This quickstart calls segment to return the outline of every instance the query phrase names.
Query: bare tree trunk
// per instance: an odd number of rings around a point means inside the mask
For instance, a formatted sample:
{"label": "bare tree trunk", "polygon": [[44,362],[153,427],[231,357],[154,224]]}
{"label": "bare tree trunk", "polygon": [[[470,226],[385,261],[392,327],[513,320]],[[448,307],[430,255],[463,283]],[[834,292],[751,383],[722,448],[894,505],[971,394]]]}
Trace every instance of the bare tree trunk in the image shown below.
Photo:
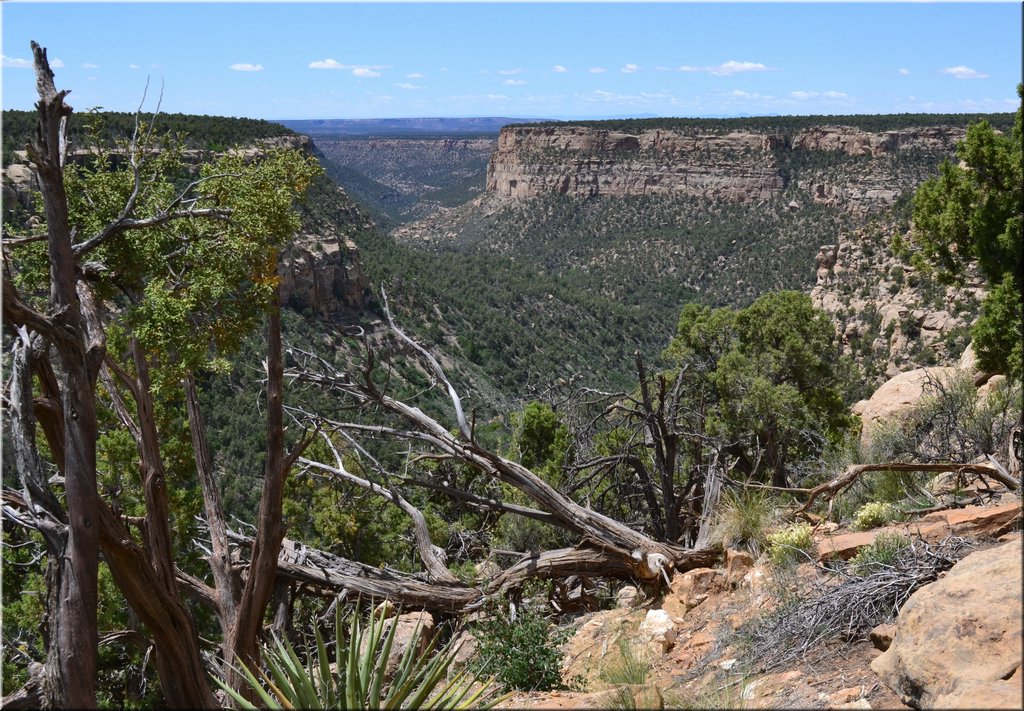
{"label": "bare tree trunk", "polygon": [[57,348],[64,373],[62,387],[64,472],[68,527],[66,548],[58,559],[59,570],[52,582],[59,586],[55,597],[51,590],[49,617],[51,646],[42,691],[47,705],[62,707],[94,707],[98,636],[96,616],[99,549],[98,500],[96,492],[96,451],[97,425],[95,405],[95,383],[105,346],[99,323],[89,323],[83,314],[77,288],[77,276],[63,180],[63,165],[66,148],[65,126],[72,109],[63,102],[67,92],[56,91],[45,50],[33,42],[32,47],[39,99],[37,132],[27,151],[37,170],[47,223],[50,276],[49,317],[34,313],[30,327],[41,326]]}
{"label": "bare tree trunk", "polygon": [[[266,470],[250,564],[233,626],[224,633],[229,640],[232,657],[252,668],[259,663],[259,652],[257,643],[265,611],[275,583],[281,544],[285,532],[282,515],[285,482],[288,471],[309,441],[297,445],[294,451],[286,455],[284,437],[283,388],[283,369],[280,312],[280,288],[276,287],[268,316],[267,375],[267,433]],[[232,687],[243,688],[239,681],[231,671]]]}

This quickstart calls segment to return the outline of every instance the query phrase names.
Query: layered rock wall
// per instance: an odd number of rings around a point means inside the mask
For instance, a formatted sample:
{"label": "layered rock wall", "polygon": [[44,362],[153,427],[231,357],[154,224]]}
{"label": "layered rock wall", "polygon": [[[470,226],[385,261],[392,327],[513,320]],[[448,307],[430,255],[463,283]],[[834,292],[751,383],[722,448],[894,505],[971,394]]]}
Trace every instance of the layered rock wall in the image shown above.
{"label": "layered rock wall", "polygon": [[[964,131],[958,128],[930,127],[873,133],[849,126],[823,126],[804,129],[792,135],[750,131],[735,131],[719,134],[669,129],[652,129],[629,133],[568,124],[555,126],[512,126],[503,128],[488,168],[487,191],[504,197],[523,198],[547,194],[563,194],[576,197],[679,194],[740,202],[766,200],[781,194],[792,179],[815,202],[844,205],[855,211],[870,211],[891,205],[911,184],[885,157],[913,151],[940,156],[950,155]],[[804,169],[795,176],[791,165],[795,159],[806,164],[808,153],[831,153],[831,169]],[[862,158],[867,162],[847,160]]]}

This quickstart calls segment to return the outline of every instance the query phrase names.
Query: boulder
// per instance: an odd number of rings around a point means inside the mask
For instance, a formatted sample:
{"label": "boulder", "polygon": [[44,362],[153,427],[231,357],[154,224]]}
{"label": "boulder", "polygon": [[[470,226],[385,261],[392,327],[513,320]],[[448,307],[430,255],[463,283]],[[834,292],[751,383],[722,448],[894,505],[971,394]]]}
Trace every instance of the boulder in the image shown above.
{"label": "boulder", "polygon": [[[1008,691],[1017,690],[1012,705],[1020,709],[1020,669],[1022,661],[1022,591],[1021,543],[1020,539],[991,549],[972,553],[959,562],[941,579],[916,591],[902,609],[896,623],[897,631],[890,647],[871,663],[871,668],[904,702],[916,708],[937,707],[940,702],[947,708],[982,702],[983,707],[991,708],[1007,699]],[[1008,688],[1000,684],[1016,684]]]}
{"label": "boulder", "polygon": [[397,625],[394,639],[386,667],[385,678],[390,680],[397,669],[398,665],[407,649],[411,646],[415,647],[417,656],[425,655],[434,630],[435,623],[432,615],[425,611],[418,611],[403,614],[386,619],[384,623],[384,633],[388,631],[392,625]]}
{"label": "boulder", "polygon": [[930,383],[939,382],[949,382],[960,370],[955,367],[940,366],[936,367],[921,368],[897,374],[877,389],[861,410],[862,429],[861,436],[861,447],[865,450],[870,447],[873,436],[884,423],[898,419],[920,403],[933,388]]}
{"label": "boulder", "polygon": [[650,649],[659,655],[667,653],[674,647],[677,635],[672,619],[666,611],[661,609],[653,609],[648,612],[638,630],[639,636],[647,642]]}
{"label": "boulder", "polygon": [[726,553],[726,574],[727,582],[730,588],[737,588],[742,586],[747,575],[754,566],[754,560],[752,555],[745,551],[730,549]]}
{"label": "boulder", "polygon": [[995,680],[972,685],[937,698],[932,707],[936,709],[1021,709],[1024,695],[1024,687],[1021,670],[1019,666],[1017,670],[1008,680]]}

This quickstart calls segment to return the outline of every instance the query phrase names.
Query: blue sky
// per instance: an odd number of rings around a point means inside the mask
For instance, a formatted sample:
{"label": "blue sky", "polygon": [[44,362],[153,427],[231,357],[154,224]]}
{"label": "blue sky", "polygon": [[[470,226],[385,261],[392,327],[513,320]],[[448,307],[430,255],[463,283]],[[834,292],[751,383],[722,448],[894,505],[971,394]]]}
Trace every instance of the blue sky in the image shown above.
{"label": "blue sky", "polygon": [[29,40],[47,47],[59,87],[73,90],[68,102],[77,109],[135,110],[149,81],[149,110],[163,85],[163,111],[277,119],[451,116],[588,117],[1014,111],[1017,85],[1021,80],[1021,5],[1015,2],[983,3],[464,3],[256,3],[85,3],[2,2],[3,108],[30,109],[35,99]]}

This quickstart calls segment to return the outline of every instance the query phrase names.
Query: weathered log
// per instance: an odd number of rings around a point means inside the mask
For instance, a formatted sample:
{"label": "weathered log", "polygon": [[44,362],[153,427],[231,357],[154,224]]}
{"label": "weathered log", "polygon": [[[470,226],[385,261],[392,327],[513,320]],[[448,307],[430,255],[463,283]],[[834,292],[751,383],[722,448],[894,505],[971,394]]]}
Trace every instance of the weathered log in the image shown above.
{"label": "weathered log", "polygon": [[808,494],[807,500],[797,509],[796,513],[806,512],[820,495],[830,501],[839,493],[853,484],[864,473],[884,471],[917,472],[952,472],[989,476],[1003,484],[1010,490],[1017,490],[1021,483],[995,466],[985,464],[955,463],[911,463],[892,462],[880,464],[851,465],[839,477],[807,490],[793,489],[789,491]]}

